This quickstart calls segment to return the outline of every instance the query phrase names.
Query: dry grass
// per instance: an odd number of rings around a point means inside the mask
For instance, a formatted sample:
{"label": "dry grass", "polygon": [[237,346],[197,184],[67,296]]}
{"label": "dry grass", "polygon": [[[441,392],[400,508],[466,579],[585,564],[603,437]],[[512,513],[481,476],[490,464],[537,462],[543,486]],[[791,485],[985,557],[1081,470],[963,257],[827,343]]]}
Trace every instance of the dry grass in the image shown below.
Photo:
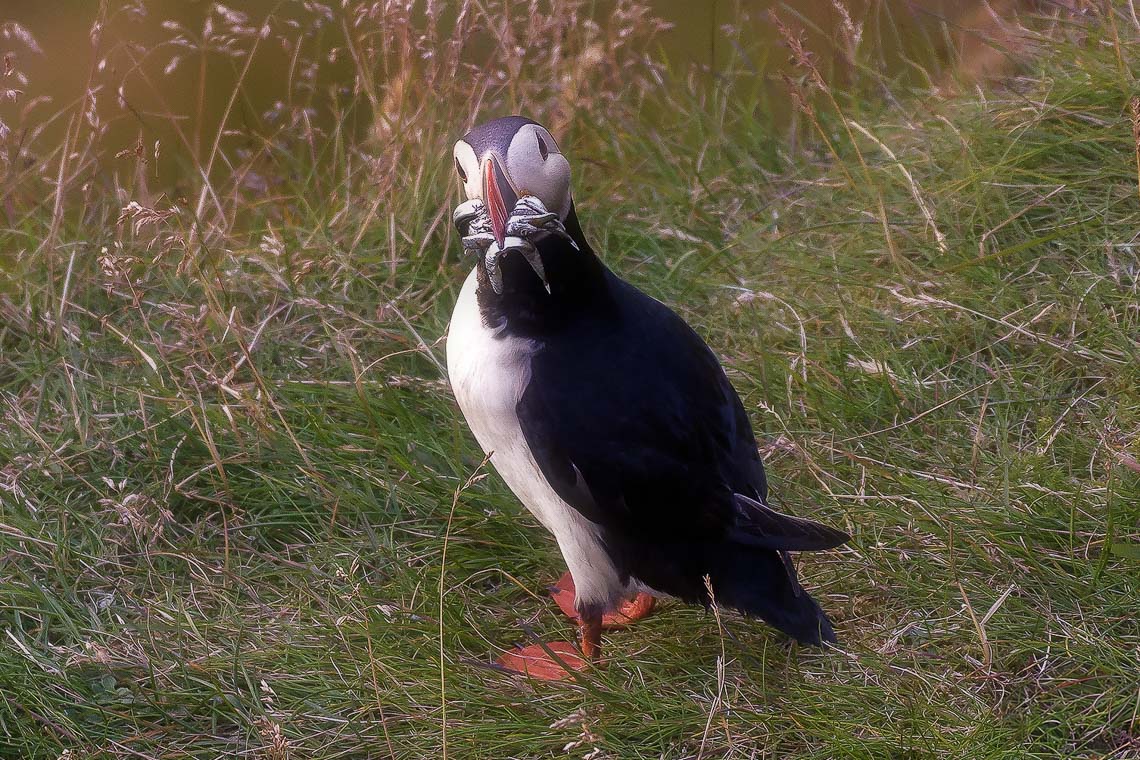
{"label": "dry grass", "polygon": [[[173,25],[146,47],[120,35],[143,6],[103,10],[92,34],[88,85],[73,103],[44,103],[19,72],[38,46],[19,25],[1,27],[15,112],[4,111],[0,309],[0,755],[15,757],[465,757],[706,758],[817,757],[1133,757],[1140,753],[1137,683],[1140,513],[1140,258],[1135,86],[1140,28],[1129,6],[1056,10],[1016,25],[1028,53],[1005,84],[946,100],[887,76],[877,53],[895,22],[889,2],[849,10],[828,50],[796,47],[801,20],[785,8],[795,115],[780,131],[768,103],[785,80],[762,81],[752,68],[764,52],[740,46],[720,72],[676,72],[656,62],[657,21],[630,2],[606,26],[591,25],[584,2],[463,4],[458,14],[393,3],[283,3],[267,23],[217,5],[207,29]],[[780,503],[850,530],[850,547],[803,563],[806,581],[836,619],[842,651],[792,650],[763,625],[670,604],[636,631],[608,636],[609,663],[578,686],[530,688],[482,666],[527,633],[567,635],[543,593],[562,567],[555,548],[495,476],[479,479],[481,456],[459,419],[440,367],[440,341],[463,270],[450,231],[450,142],[474,120],[524,107],[558,132],[575,162],[582,217],[611,266],[685,314],[720,353],[755,422]],[[248,87],[263,59],[280,62],[291,98],[265,114],[249,110]],[[208,67],[229,66],[234,82],[216,119],[197,84]],[[125,119],[142,137],[114,142]],[[919,84],[948,76],[925,65]],[[155,123],[176,136],[155,146]]]}

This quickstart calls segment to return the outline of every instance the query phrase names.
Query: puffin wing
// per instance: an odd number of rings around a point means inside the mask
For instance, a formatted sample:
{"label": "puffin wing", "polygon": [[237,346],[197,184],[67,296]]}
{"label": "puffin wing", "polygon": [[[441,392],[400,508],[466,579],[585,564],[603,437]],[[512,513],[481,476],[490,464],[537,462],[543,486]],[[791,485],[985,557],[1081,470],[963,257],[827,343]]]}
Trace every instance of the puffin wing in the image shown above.
{"label": "puffin wing", "polygon": [[532,385],[521,401],[518,410],[521,427],[538,467],[560,498],[591,521],[607,528],[645,535],[690,534],[720,538],[733,526],[728,492],[716,493],[684,455],[686,451],[643,428],[621,425],[621,418],[608,415],[591,418],[550,402],[551,390]]}
{"label": "puffin wing", "polygon": [[592,521],[625,534],[666,541],[732,541],[781,551],[830,548],[846,540],[847,535],[810,521],[777,512],[765,505],[767,487],[751,426],[741,403],[715,356],[695,332],[668,308],[622,282],[626,307],[615,322],[587,327],[545,345],[532,359],[531,377],[516,409],[524,437],[541,471],[561,499]]}

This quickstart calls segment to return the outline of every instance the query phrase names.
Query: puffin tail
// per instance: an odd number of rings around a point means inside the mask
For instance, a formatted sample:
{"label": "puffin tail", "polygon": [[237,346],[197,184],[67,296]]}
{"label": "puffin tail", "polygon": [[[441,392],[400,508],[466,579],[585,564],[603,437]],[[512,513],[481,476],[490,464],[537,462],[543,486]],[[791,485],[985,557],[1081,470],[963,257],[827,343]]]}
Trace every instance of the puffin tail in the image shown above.
{"label": "puffin tail", "polygon": [[803,644],[821,646],[823,642],[838,643],[831,622],[815,600],[799,584],[785,553],[737,543],[721,546],[712,560],[710,577],[717,603],[760,618]]}

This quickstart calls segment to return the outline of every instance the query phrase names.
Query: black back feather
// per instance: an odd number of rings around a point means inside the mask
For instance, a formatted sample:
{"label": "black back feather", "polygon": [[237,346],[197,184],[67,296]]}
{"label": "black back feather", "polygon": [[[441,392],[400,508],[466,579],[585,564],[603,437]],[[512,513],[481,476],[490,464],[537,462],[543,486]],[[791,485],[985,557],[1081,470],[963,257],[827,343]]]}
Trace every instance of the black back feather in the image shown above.
{"label": "black back feather", "polygon": [[[829,549],[848,540],[847,534],[806,519],[777,512],[767,505],[767,483],[748,416],[714,354],[694,331],[671,310],[610,273],[581,240],[580,251],[554,239],[540,246],[552,293],[523,268],[498,299],[487,293],[486,313],[497,315],[507,331],[539,342],[531,361],[531,377],[517,408],[521,429],[543,474],[562,499],[599,526],[612,559],[624,575],[691,602],[709,603],[703,579],[708,574],[720,603],[760,617],[807,644],[834,639],[830,623],[812,598],[802,591],[784,552]],[[582,236],[576,218],[566,225]]]}

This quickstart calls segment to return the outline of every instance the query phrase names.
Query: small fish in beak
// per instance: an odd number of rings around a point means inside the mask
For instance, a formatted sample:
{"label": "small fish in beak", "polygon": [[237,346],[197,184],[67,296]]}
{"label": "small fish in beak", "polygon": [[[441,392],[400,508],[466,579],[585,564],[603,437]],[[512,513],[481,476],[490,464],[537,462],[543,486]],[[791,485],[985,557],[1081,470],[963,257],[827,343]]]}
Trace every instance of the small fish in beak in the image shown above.
{"label": "small fish in beak", "polygon": [[[550,293],[550,286],[546,279],[541,257],[532,243],[515,235],[508,237],[508,228],[513,221],[511,217],[520,199],[494,156],[490,155],[483,162],[483,197],[496,245],[495,249],[487,250],[484,262],[492,286],[496,293],[502,293],[502,276],[498,266],[498,258],[509,249],[518,249],[542,281],[546,291]],[[541,222],[547,223],[557,215],[544,213],[538,216]],[[527,204],[528,212],[534,201]]]}

